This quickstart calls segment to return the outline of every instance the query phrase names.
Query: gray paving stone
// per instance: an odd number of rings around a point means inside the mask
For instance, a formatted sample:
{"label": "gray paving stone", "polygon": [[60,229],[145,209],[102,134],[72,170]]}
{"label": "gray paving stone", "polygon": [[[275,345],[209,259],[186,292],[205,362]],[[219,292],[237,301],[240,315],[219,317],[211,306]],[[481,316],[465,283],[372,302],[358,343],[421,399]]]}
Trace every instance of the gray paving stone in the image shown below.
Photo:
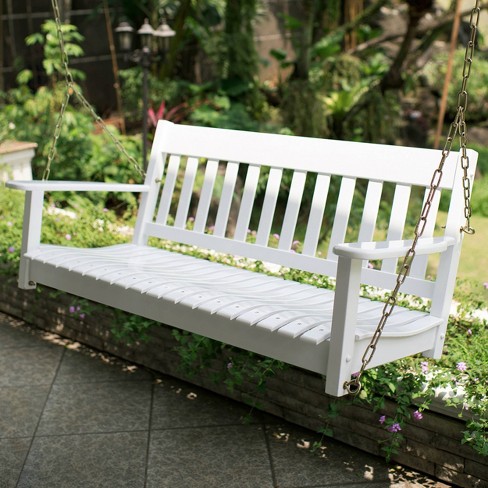
{"label": "gray paving stone", "polygon": [[33,435],[43,409],[51,385],[42,385],[40,386],[10,387],[0,387],[0,438],[11,437],[25,437]]}
{"label": "gray paving stone", "polygon": [[0,439],[0,486],[3,488],[15,488],[26,456],[28,452],[31,441],[31,438],[11,438],[9,439]]}
{"label": "gray paving stone", "polygon": [[167,378],[155,387],[153,404],[152,423],[152,428],[157,429],[184,427],[197,427],[201,426],[241,424],[245,421],[251,423],[259,422],[260,416],[258,411],[251,414],[250,407],[219,396],[201,388]]}
{"label": "gray paving stone", "polygon": [[51,384],[54,378],[58,365],[63,353],[63,349],[54,345],[46,344],[39,347],[4,348],[0,355],[0,386],[13,386],[42,385]]}
{"label": "gray paving stone", "polygon": [[327,438],[323,440],[323,447],[315,452],[312,452],[311,448],[314,442],[320,440],[320,436],[308,431],[292,425],[287,424],[282,426],[271,426],[267,430],[273,467],[278,485],[281,488],[340,486],[376,482],[388,483],[388,465],[381,459]]}
{"label": "gray paving stone", "polygon": [[0,349],[15,347],[38,347],[46,344],[35,331],[31,331],[24,327],[17,325],[20,322],[9,318],[3,314],[0,313]]}
{"label": "gray paving stone", "polygon": [[133,432],[128,433],[94,434],[59,436],[39,437],[35,439],[27,459],[17,488],[143,488],[144,484],[147,438],[147,432]]}
{"label": "gray paving stone", "polygon": [[147,488],[273,488],[272,477],[265,439],[260,426],[250,425],[248,426],[233,426],[206,428],[171,429],[160,431],[153,431],[151,435],[148,470]]}
{"label": "gray paving stone", "polygon": [[149,381],[153,379],[152,375],[143,369],[115,359],[105,354],[98,353],[94,351],[88,352],[66,351],[63,357],[55,382],[56,384],[117,381],[139,381],[144,380]]}
{"label": "gray paving stone", "polygon": [[83,433],[145,430],[149,429],[149,421],[152,383],[146,382],[137,383],[131,382],[114,382],[112,383],[85,383],[54,385],[40,421],[37,435],[53,435]]}

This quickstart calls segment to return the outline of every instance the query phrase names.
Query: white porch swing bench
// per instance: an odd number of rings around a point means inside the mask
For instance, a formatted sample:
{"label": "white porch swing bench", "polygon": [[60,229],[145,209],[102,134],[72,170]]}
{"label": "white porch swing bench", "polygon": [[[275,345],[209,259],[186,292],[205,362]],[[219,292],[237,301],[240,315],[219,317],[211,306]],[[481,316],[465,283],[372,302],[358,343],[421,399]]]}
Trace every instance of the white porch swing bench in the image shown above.
{"label": "white porch swing bench", "polygon": [[[384,303],[360,297],[360,287],[363,283],[391,291],[396,285],[398,260],[410,249],[411,241],[402,240],[412,189],[420,186],[426,195],[442,151],[176,125],[162,120],[157,128],[145,181],[142,185],[55,181],[9,182],[8,187],[27,191],[19,283],[22,289],[34,288],[39,283],[298,366],[326,376],[326,392],[337,397],[346,394],[345,382],[361,368],[362,358],[382,314]],[[431,299],[430,311],[422,312],[396,306],[380,338],[368,368],[418,353],[439,358],[443,346],[461,248],[464,201],[462,175],[457,154],[451,153],[446,161],[441,184],[436,188],[429,219],[415,250],[416,257],[402,287],[403,292]],[[40,240],[44,192],[63,191],[116,191],[141,192],[142,196],[132,243],[92,249],[42,244]],[[148,246],[151,236],[281,265],[336,278],[335,292]],[[358,242],[346,243],[348,224],[358,179],[367,189],[362,208]],[[248,232],[259,177],[263,170],[270,171],[255,241],[249,243]],[[326,207],[335,208],[328,251],[322,256],[317,251]],[[449,193],[450,205],[442,236],[433,237],[441,191]],[[284,215],[278,215],[276,204],[284,171],[293,174]],[[385,241],[373,242],[380,205],[391,209]],[[307,178],[315,178],[310,210],[303,211],[301,204]],[[297,222],[307,222],[301,253],[292,250]],[[435,279],[426,279],[427,257],[440,252],[439,268]],[[214,231],[207,230],[211,201],[218,200]],[[200,192],[193,226],[187,226],[190,204]],[[228,231],[230,209],[239,204],[235,232]],[[239,203],[234,197],[238,173],[246,175]],[[272,227],[281,229],[278,248],[268,245]],[[477,154],[469,150],[469,179],[473,181]],[[341,182],[338,198],[330,198],[330,180]],[[368,267],[369,261],[382,261],[378,270]],[[175,193],[175,186],[181,177],[181,190]],[[394,191],[384,192],[385,184],[394,187]],[[214,184],[220,174],[224,184]],[[204,178],[195,177],[204,168]],[[201,189],[197,189],[198,180],[204,180]]]}

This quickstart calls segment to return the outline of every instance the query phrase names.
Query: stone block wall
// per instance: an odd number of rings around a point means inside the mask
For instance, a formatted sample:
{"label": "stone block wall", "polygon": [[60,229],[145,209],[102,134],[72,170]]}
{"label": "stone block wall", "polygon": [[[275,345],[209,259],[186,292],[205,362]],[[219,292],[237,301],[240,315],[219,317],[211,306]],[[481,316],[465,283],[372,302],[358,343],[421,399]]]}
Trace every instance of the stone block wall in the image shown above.
{"label": "stone block wall", "polygon": [[[147,342],[137,342],[129,346],[118,341],[113,337],[111,330],[120,316],[109,308],[90,304],[75,297],[46,288],[30,291],[19,290],[12,278],[2,278],[0,285],[0,311],[22,319],[33,325],[160,372],[188,381],[239,401],[255,402],[260,409],[317,432],[327,423],[336,439],[375,455],[382,455],[380,441],[385,440],[389,435],[378,422],[379,414],[363,405],[342,402],[338,416],[327,417],[329,405],[337,400],[324,394],[324,383],[320,376],[297,368],[290,367],[269,378],[263,391],[259,391],[251,384],[245,382],[230,393],[222,382],[216,383],[210,379],[212,374],[222,370],[222,362],[215,361],[206,369],[189,376],[181,369],[179,356],[175,349],[178,344],[168,326],[152,327],[149,332],[150,338]],[[410,423],[403,431],[406,440],[401,452],[393,457],[394,461],[461,487],[477,488],[488,487],[488,458],[479,455],[461,442],[465,425],[461,419],[433,411],[428,411],[421,422]],[[386,413],[394,411],[394,403],[386,404]],[[80,315],[86,309],[90,310],[81,320]],[[70,312],[70,307],[75,307],[75,312]]]}

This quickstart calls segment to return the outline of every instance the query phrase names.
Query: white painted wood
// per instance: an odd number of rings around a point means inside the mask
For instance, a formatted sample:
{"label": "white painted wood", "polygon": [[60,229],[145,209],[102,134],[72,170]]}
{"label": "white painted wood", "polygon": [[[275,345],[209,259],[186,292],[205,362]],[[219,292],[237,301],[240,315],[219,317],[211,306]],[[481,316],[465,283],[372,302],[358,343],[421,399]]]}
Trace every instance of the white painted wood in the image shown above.
{"label": "white painted wood", "polygon": [[145,180],[145,184],[149,186],[148,192],[142,195],[141,201],[134,231],[133,243],[141,245],[146,244],[148,238],[145,232],[145,224],[153,220],[157,203],[160,185],[160,181],[164,172],[167,156],[165,149],[165,145],[171,137],[171,133],[174,126],[172,124],[162,123],[157,125],[154,141],[152,146]]}
{"label": "white painted wood", "polygon": [[317,250],[324,213],[328,193],[330,184],[330,175],[320,175],[317,175],[317,177],[312,200],[311,208],[302,251],[304,255],[315,256]]}
{"label": "white painted wood", "polygon": [[30,252],[35,252],[38,248],[40,244],[42,221],[44,191],[40,189],[32,190],[26,192],[24,210],[24,216],[22,234],[21,254],[19,272],[18,284],[21,289],[35,289],[37,285],[30,277],[30,261],[24,256]]}
{"label": "white painted wood", "polygon": [[290,250],[293,242],[299,212],[307,175],[303,172],[295,171],[292,180],[290,187],[288,200],[283,221],[282,231],[281,232],[279,242],[279,249],[284,250]]}
{"label": "white painted wood", "polygon": [[[396,285],[395,262],[410,248],[410,241],[402,240],[411,185],[428,185],[441,153],[435,151],[179,126],[164,121],[158,126],[144,186],[67,182],[11,182],[9,187],[27,190],[19,281],[20,287],[31,288],[37,282],[296,365],[327,376],[326,391],[334,395],[344,395],[343,383],[360,367],[362,355],[376,327],[383,305],[358,296],[361,282],[390,290]],[[433,222],[417,244],[417,270],[406,278],[402,291],[433,299],[430,312],[420,312],[396,307],[386,325],[370,367],[416,353],[438,357],[442,349],[462,240],[459,229],[463,222],[463,193],[459,170],[452,163],[450,155],[441,187],[454,188],[444,236],[432,238]],[[143,195],[133,243],[97,249],[81,249],[40,244],[43,192],[61,189],[142,191]],[[335,292],[146,246],[149,235],[161,238],[337,278]],[[331,175],[342,178],[341,186],[327,259],[315,258]],[[308,170],[318,173],[302,254],[290,252]],[[283,169],[294,170],[278,250],[267,247]],[[344,244],[356,179],[366,178],[368,185],[358,243]],[[396,182],[396,186],[387,238],[384,242],[372,242],[384,181]],[[262,165],[271,169],[256,243],[245,242]],[[239,164],[249,164],[234,239],[225,237]],[[203,233],[220,161],[228,161],[214,235]],[[199,160],[208,160],[193,231],[185,228]],[[174,227],[166,225],[179,170],[180,155],[188,159]],[[424,280],[423,256],[441,252],[441,264],[435,281]],[[153,223],[161,179],[169,155],[169,161],[157,216]],[[384,260],[382,270],[361,267],[363,260]],[[470,152],[470,178],[474,177],[477,154]],[[439,200],[437,195],[431,214],[436,215]]]}
{"label": "white painted wood", "polygon": [[[366,259],[373,260],[387,258],[404,256],[411,247],[412,240],[400,240],[398,241],[381,241],[371,242],[345,243],[334,246],[333,252],[339,256],[343,256],[358,259]],[[443,236],[441,237],[427,237],[419,239],[416,248],[416,254],[420,256],[435,253],[444,252],[449,246],[453,246],[456,242],[455,238]]]}
{"label": "white painted wood", "polygon": [[207,220],[211,202],[213,191],[218,169],[218,161],[214,160],[208,160],[206,166],[203,185],[201,191],[194,224],[194,228],[195,232],[204,232]]}
{"label": "white painted wood", "polygon": [[54,180],[50,181],[34,180],[30,181],[12,180],[5,183],[8,188],[26,191],[47,191],[51,192],[58,191],[82,191],[125,192],[148,192],[150,188],[148,184],[133,184],[115,183],[93,182],[59,181]]}
{"label": "white painted wood", "polygon": [[156,222],[165,225],[167,222],[174,193],[175,184],[177,180],[181,157],[172,154],[169,158],[168,167],[166,173],[157,216],[156,218]]}
{"label": "white painted wood", "polygon": [[[390,182],[424,186],[430,182],[434,170],[438,167],[442,151],[415,148],[291,136],[189,126],[181,126],[175,124],[172,129],[172,137],[167,146],[167,152],[172,153],[225,161],[238,161],[246,163],[323,174],[338,174],[352,178],[377,179]],[[452,152],[446,161],[441,188],[452,187],[457,156]]]}
{"label": "white painted wood", "polygon": [[[436,191],[433,199],[431,208],[424,231],[423,236],[428,237],[432,236],[434,232],[440,199],[441,193],[440,191]],[[423,278],[425,277],[428,261],[428,256],[416,256],[412,263],[410,274],[412,277]],[[429,191],[427,188],[424,197],[424,202],[426,201]]]}
{"label": "white painted wood", "polygon": [[373,240],[381,197],[383,187],[383,183],[378,181],[369,181],[364,204],[358,239],[360,242]]}
{"label": "white painted wood", "polygon": [[341,256],[338,261],[338,271],[331,329],[330,344],[330,350],[327,369],[326,393],[336,396],[345,395],[344,382],[350,378],[352,373],[351,365],[354,354],[355,328],[358,305],[359,290],[361,271],[361,261],[349,259]]}
{"label": "white painted wood", "polygon": [[227,162],[222,192],[217,212],[214,235],[221,237],[225,236],[226,231],[229,219],[230,211],[233,199],[236,182],[238,174],[239,164],[234,162]]}
{"label": "white painted wood", "polygon": [[356,179],[347,177],[342,179],[342,180],[335,214],[327,258],[331,260],[337,260],[337,256],[333,252],[333,247],[337,244],[343,242],[346,234],[355,189]]}
{"label": "white painted wood", "polygon": [[178,204],[174,225],[178,228],[185,228],[188,219],[188,215],[196,174],[198,167],[198,158],[190,157],[187,161],[184,179]]}
{"label": "white painted wood", "polygon": [[247,236],[253,206],[261,167],[253,165],[249,165],[247,172],[242,198],[237,220],[234,236],[234,240],[239,241],[245,241]]}
{"label": "white painted wood", "polygon": [[[395,191],[391,211],[389,225],[388,227],[387,240],[402,240],[407,214],[411,191],[411,187],[406,185],[401,185],[399,184],[395,186]],[[395,273],[397,268],[398,258],[394,258],[392,259],[385,259],[382,263],[381,269],[386,272]]]}
{"label": "white painted wood", "polygon": [[271,168],[268,178],[265,195],[258,227],[256,239],[256,244],[260,246],[267,246],[271,231],[279,191],[282,177],[283,170],[279,168]]}

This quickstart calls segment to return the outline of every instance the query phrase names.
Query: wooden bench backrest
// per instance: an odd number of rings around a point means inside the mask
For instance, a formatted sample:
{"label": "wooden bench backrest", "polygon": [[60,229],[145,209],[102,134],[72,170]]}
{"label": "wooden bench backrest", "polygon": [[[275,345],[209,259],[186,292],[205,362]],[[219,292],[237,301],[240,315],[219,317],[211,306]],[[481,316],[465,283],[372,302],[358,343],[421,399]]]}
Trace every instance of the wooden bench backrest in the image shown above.
{"label": "wooden bench backrest", "polygon": [[[380,239],[394,240],[414,237],[403,234],[407,218],[414,224],[418,214],[409,215],[412,194],[421,190],[426,197],[433,173],[439,164],[442,151],[319,139],[175,125],[168,122],[160,122],[154,139],[146,180],[153,188],[142,200],[133,242],[143,244],[152,236],[331,276],[336,276],[337,257],[331,252],[334,245],[351,240],[351,214],[359,215],[359,232],[353,233],[354,240],[369,241],[377,238],[377,220],[379,209],[385,209],[389,226],[382,231]],[[457,153],[452,153],[446,162],[440,187],[436,194],[424,235],[433,235],[442,190],[450,192],[450,206],[444,232],[458,239],[464,213],[464,200]],[[428,262],[420,255],[415,261],[402,290],[419,296],[432,297],[433,281],[425,277]],[[380,269],[371,269],[364,262],[363,283],[390,289],[396,280],[397,259],[384,260]],[[299,252],[295,252],[297,221],[306,224],[306,232]],[[268,173],[264,201],[255,198],[260,177]],[[249,242],[251,215],[259,216],[254,242]],[[237,216],[234,232],[229,232],[229,216],[232,208]],[[278,198],[287,202],[283,216],[276,212]],[[319,238],[327,236],[328,248],[317,252]],[[307,195],[309,204],[305,210],[302,202],[306,188],[313,188],[313,195]],[[477,154],[470,152],[470,174],[474,174]],[[324,219],[324,208],[333,209],[332,219]],[[270,238],[273,227],[280,239]],[[240,177],[244,182],[242,189],[236,184]],[[365,190],[362,196],[355,190],[359,187]],[[217,212],[209,217],[211,205]],[[282,184],[284,174],[287,179],[288,184]]]}

